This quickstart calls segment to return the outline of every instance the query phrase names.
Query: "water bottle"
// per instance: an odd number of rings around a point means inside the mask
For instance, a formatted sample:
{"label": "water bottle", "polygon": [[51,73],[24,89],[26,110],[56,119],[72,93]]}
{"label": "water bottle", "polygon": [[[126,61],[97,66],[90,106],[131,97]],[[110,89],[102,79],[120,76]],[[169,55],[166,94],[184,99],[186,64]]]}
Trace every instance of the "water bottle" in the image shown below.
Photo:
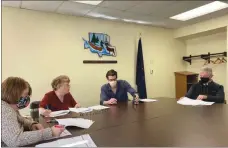
{"label": "water bottle", "polygon": [[133,96],[133,101],[132,101],[134,105],[140,104],[138,103],[140,102],[136,102],[136,95]]}

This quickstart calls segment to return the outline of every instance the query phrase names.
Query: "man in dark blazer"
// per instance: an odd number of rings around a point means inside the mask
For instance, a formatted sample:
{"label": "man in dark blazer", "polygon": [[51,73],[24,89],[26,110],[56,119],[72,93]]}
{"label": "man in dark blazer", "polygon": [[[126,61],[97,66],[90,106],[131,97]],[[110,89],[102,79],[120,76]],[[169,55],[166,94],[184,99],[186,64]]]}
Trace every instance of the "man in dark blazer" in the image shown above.
{"label": "man in dark blazer", "polygon": [[208,67],[204,67],[201,69],[200,76],[200,81],[197,83],[192,85],[192,86],[189,90],[185,96],[191,99],[195,99],[200,100],[211,102],[220,103],[224,103],[225,99],[225,95],[223,86],[213,81],[212,78],[213,76],[212,69]]}

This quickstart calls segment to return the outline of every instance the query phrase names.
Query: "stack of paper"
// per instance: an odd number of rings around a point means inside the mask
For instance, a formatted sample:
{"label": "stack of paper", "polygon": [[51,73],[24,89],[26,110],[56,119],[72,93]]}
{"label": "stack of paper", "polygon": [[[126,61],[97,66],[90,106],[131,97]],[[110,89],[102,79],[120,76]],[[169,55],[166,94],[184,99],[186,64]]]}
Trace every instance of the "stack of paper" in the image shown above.
{"label": "stack of paper", "polygon": [[185,97],[181,98],[179,98],[181,99],[177,101],[178,104],[185,105],[190,105],[194,106],[199,105],[211,105],[215,103],[213,102],[208,102],[200,100],[195,100]]}
{"label": "stack of paper", "polygon": [[153,102],[158,100],[152,99],[141,99],[138,101],[147,102]]}
{"label": "stack of paper", "polygon": [[90,112],[94,109],[86,108],[69,108],[69,109],[71,112],[82,113]]}
{"label": "stack of paper", "polygon": [[38,147],[97,147],[93,140],[92,139],[88,134],[80,136],[70,138],[57,140],[52,142],[40,144],[35,146]]}
{"label": "stack of paper", "polygon": [[109,107],[101,105],[97,105],[95,106],[87,107],[94,110],[100,110],[109,108]]}
{"label": "stack of paper", "polygon": [[76,126],[81,128],[85,128],[87,129],[95,122],[93,121],[88,119],[78,118],[66,118],[64,119],[56,119],[56,120],[60,125],[69,126]]}
{"label": "stack of paper", "polygon": [[62,116],[67,114],[71,111],[69,110],[60,110],[62,111],[57,111],[51,112],[49,116],[47,117],[53,117]]}

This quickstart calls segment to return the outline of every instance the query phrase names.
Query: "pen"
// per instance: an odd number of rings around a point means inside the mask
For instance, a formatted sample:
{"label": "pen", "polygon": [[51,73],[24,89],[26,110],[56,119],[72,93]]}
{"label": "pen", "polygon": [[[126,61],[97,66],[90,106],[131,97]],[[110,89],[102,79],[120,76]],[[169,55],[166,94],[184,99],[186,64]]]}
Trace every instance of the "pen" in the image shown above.
{"label": "pen", "polygon": [[59,128],[64,128],[66,126],[62,125],[54,125],[54,127]]}

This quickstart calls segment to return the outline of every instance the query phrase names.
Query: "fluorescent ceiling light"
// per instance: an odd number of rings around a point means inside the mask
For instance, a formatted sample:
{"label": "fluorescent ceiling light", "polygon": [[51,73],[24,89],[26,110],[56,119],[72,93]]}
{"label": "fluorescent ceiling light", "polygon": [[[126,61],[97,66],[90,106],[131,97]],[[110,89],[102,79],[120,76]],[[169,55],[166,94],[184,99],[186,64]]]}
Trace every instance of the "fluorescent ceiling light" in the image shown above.
{"label": "fluorescent ceiling light", "polygon": [[88,14],[88,15],[93,17],[104,18],[114,20],[119,18],[114,17],[101,14],[93,13],[92,14]]}
{"label": "fluorescent ceiling light", "polygon": [[135,20],[125,19],[123,19],[123,21],[128,22],[135,22]]}
{"label": "fluorescent ceiling light", "polygon": [[128,22],[130,22],[142,24],[151,24],[151,22],[142,21],[138,20],[124,19],[123,20],[123,21]]}
{"label": "fluorescent ceiling light", "polygon": [[78,0],[74,1],[75,2],[87,4],[93,5],[97,5],[103,1],[95,1],[97,0],[91,1],[76,1]]}
{"label": "fluorescent ceiling light", "polygon": [[228,7],[228,4],[220,1],[215,1],[210,3],[199,7],[183,13],[170,17],[172,19],[184,21],[195,18],[201,16],[214,12],[219,10],[224,9]]}
{"label": "fluorescent ceiling light", "polygon": [[137,21],[137,23],[144,24],[151,24],[151,22],[143,21]]}

